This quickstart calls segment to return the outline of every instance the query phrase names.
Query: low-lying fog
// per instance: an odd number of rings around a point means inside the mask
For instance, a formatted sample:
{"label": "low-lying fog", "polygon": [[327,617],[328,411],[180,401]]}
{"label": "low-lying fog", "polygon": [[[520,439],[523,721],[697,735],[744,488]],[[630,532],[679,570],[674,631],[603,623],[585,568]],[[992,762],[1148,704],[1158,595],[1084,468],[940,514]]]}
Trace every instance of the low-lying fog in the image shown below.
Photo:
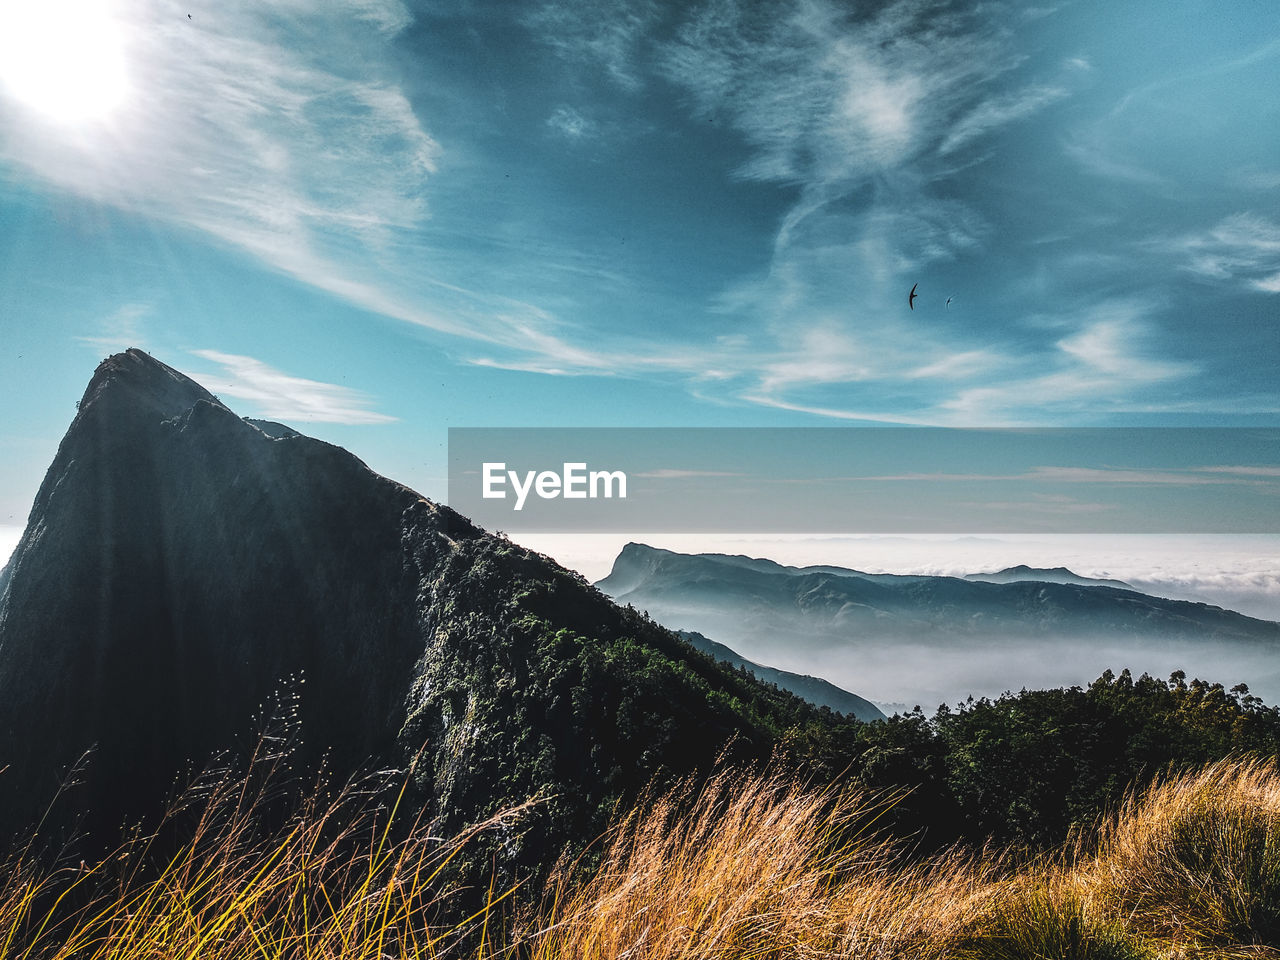
{"label": "low-lying fog", "polygon": [[[1263,619],[1280,620],[1280,536],[1178,536],[866,537],[654,535],[640,538],[651,545],[687,553],[716,552],[766,557],[788,565],[834,564],[873,573],[952,575],[993,571],[1021,563],[1038,567],[1066,566],[1082,576],[1119,579],[1152,595],[1208,602]],[[752,660],[791,671],[821,676],[879,704],[921,705],[926,711],[973,696],[995,696],[1006,690],[1086,684],[1107,669],[1166,677],[1175,669],[1230,687],[1242,681],[1269,703],[1280,703],[1280,654],[1246,647],[1119,641],[1010,640],[947,646],[860,642],[824,648],[820,656],[805,655],[797,638],[772,636],[766,642],[728,624],[669,623],[672,628],[698,629]],[[616,535],[522,535],[516,539],[597,581],[606,575],[628,537]],[[12,526],[0,528],[0,565],[6,561],[22,530]]]}
{"label": "low-lying fog", "polygon": [[[973,696],[995,696],[1007,690],[1085,685],[1107,669],[1166,677],[1175,669],[1229,687],[1242,682],[1269,703],[1280,703],[1280,653],[1252,645],[1226,646],[1200,643],[1118,639],[1034,639],[919,646],[897,640],[878,644],[871,638],[826,647],[814,656],[811,636],[753,635],[749,626],[694,615],[669,627],[698,630],[756,661],[790,671],[820,676],[880,704],[921,705],[926,711]],[[994,571],[1019,564],[1037,567],[1066,566],[1081,576],[1123,580],[1142,592],[1162,597],[1206,602],[1262,619],[1280,620],[1280,536],[1042,536],[960,537],[651,535],[635,540],[684,553],[716,552],[764,557],[792,566],[834,564],[867,572],[953,576]],[[597,580],[605,576],[627,538],[609,535],[543,535],[519,537],[520,541]]]}
{"label": "low-lying fog", "polygon": [[798,673],[819,675],[878,704],[887,714],[919,705],[930,714],[943,702],[954,705],[968,697],[996,696],[1007,690],[1040,689],[1087,684],[1109,669],[1116,673],[1128,667],[1136,678],[1144,672],[1162,678],[1181,668],[1189,680],[1198,677],[1230,687],[1241,682],[1269,703],[1280,703],[1280,658],[1273,652],[1216,646],[1104,640],[1068,641],[1038,638],[1030,641],[1008,641],[947,647],[888,642],[882,645],[864,640],[841,648],[831,647],[818,657],[797,656],[794,643],[768,644],[739,639],[740,652],[747,658]]}

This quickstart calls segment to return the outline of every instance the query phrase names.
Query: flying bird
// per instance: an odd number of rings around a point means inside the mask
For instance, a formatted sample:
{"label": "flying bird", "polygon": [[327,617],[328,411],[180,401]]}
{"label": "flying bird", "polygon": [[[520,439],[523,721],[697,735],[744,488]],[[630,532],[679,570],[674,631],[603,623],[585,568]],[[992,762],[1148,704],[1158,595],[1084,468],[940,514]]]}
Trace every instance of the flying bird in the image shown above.
{"label": "flying bird", "polygon": [[913,285],[908,298],[909,308],[913,310],[914,308],[914,301],[917,297],[916,290],[918,283]]}
{"label": "flying bird", "polygon": [[953,297],[948,297],[945,306],[949,308],[949,305],[952,301]]}

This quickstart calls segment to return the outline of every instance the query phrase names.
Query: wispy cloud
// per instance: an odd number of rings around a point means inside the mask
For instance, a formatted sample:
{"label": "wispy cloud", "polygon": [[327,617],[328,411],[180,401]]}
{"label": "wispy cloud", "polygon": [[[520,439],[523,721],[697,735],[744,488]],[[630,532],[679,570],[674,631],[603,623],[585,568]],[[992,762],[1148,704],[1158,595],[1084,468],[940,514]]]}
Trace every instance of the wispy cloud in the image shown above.
{"label": "wispy cloud", "polygon": [[709,478],[740,477],[745,475],[737,472],[699,470],[668,468],[661,468],[633,474],[634,477],[649,479],[686,479]]}
{"label": "wispy cloud", "polygon": [[1068,96],[1069,92],[1064,86],[1033,86],[1025,90],[1003,97],[993,97],[983,102],[961,117],[939,147],[939,154],[948,154],[991,130],[1003,127],[1010,123],[1031,115],[1051,104]]}
{"label": "wispy cloud", "polygon": [[943,331],[890,325],[854,332],[830,324],[799,333],[797,346],[757,360],[760,379],[742,392],[744,400],[761,405],[837,419],[956,426],[1007,426],[1060,422],[1083,410],[1138,402],[1162,386],[1190,377],[1197,369],[1193,363],[1162,358],[1150,316],[1156,304],[1123,298],[1089,305],[1051,320],[1071,332],[1030,353],[1010,343],[968,347]]}
{"label": "wispy cloud", "polygon": [[[434,209],[450,209],[432,191],[484,146],[446,143],[400,74],[392,44],[413,19],[402,0],[227,1],[190,18],[156,0],[107,0],[121,24],[135,96],[109,122],[86,133],[54,129],[0,96],[0,161],[78,195],[207,235],[317,289],[367,310],[457,337],[464,363],[557,376],[665,377],[719,402],[763,406],[834,419],[957,425],[1018,423],[1126,407],[1197,371],[1194,364],[1164,359],[1156,313],[1135,301],[1076,304],[1039,326],[1007,303],[991,318],[964,313],[977,295],[942,310],[949,291],[925,281],[915,312],[904,312],[905,295],[918,271],[959,269],[1004,242],[1005,223],[977,189],[954,189],[956,171],[980,168],[1007,134],[1068,100],[1098,72],[1073,48],[1040,59],[1021,31],[1034,28],[1017,4],[900,0],[865,6],[825,0],[704,0],[698,3],[550,0],[515,13],[542,55],[537,75],[552,78],[547,99],[529,107],[533,133],[581,142],[622,128],[608,106],[646,101],[628,120],[642,125],[655,101],[678,91],[662,109],[693,111],[701,129],[728,133],[718,145],[735,188],[789,204],[777,217],[767,264],[703,303],[679,302],[692,321],[711,316],[717,324],[625,323],[582,309],[575,288],[626,289],[626,267],[565,230],[554,251],[530,250],[520,227],[457,218],[427,240]],[[1188,271],[1208,279],[1238,278],[1260,291],[1280,292],[1280,230],[1263,217],[1243,213],[1176,245]],[[512,254],[500,264],[439,269],[458,230],[478,244]],[[1124,162],[1104,139],[1077,148],[1101,165]],[[548,290],[547,275],[572,278],[541,302],[526,290]],[[519,214],[534,220],[544,211],[531,205]]]}
{"label": "wispy cloud", "polygon": [[1095,409],[1108,404],[1131,404],[1161,385],[1194,375],[1196,367],[1192,362],[1163,359],[1156,350],[1154,333],[1149,318],[1155,305],[1121,298],[1090,306],[1075,317],[1063,318],[1075,331],[1054,343],[1054,349],[1018,363],[1023,374],[1002,378],[999,382],[964,388],[940,404],[962,423],[1023,423],[1034,402],[1038,422],[1088,407]]}
{"label": "wispy cloud", "polygon": [[645,73],[644,49],[650,30],[661,14],[659,5],[651,0],[553,0],[542,4],[525,16],[524,21],[539,42],[548,46],[567,61],[603,71],[614,83],[627,90],[635,90],[643,85]]}
{"label": "wispy cloud", "polygon": [[370,410],[373,400],[361,392],[344,386],[301,378],[284,373],[252,357],[211,350],[194,350],[192,354],[218,364],[222,371],[217,374],[193,374],[209,391],[250,402],[264,417],[282,420],[347,424],[374,424],[394,422],[397,418]]}
{"label": "wispy cloud", "polygon": [[1018,49],[1012,21],[989,5],[978,11],[940,3],[895,1],[871,13],[817,0],[761,4],[716,0],[699,6],[665,50],[662,65],[668,77],[688,90],[698,111],[730,121],[751,146],[739,177],[795,184],[799,197],[779,223],[768,277],[744,282],[722,299],[723,309],[759,322],[778,346],[760,360],[755,381],[740,389],[739,397],[749,402],[831,418],[908,423],[985,423],[1013,420],[1034,394],[1006,391],[1004,384],[1038,379],[1031,366],[1057,367],[1064,386],[1081,399],[1090,390],[1121,398],[1134,383],[1149,383],[1178,372],[1105,343],[1105,329],[1088,317],[1078,326],[1079,340],[1049,341],[1034,363],[1016,337],[975,339],[949,315],[912,314],[908,323],[902,308],[911,277],[929,266],[981,254],[994,230],[981,209],[938,188],[960,166],[980,162],[991,139],[1070,96],[1088,64],[1059,59],[1040,70]]}
{"label": "wispy cloud", "polygon": [[689,89],[701,111],[728,115],[753,145],[754,156],[741,171],[744,176],[806,184],[848,184],[878,173],[898,171],[933,150],[945,153],[1029,116],[1069,94],[1067,83],[1014,83],[1015,93],[1001,87],[1024,64],[994,6],[968,12],[949,4],[898,0],[869,15],[821,0],[791,0],[749,5],[738,0],[713,0],[700,6],[665,51],[664,68],[669,77]]}
{"label": "wispy cloud", "polygon": [[99,332],[94,335],[77,336],[75,340],[103,349],[110,353],[117,352],[133,347],[145,346],[146,341],[141,329],[141,322],[153,311],[150,304],[138,302],[123,303],[117,310],[99,320]]}
{"label": "wispy cloud", "polygon": [[1193,486],[1237,484],[1247,481],[1234,477],[1201,476],[1191,471],[1177,470],[1141,470],[1117,468],[1095,468],[1052,466],[1036,467],[1026,478],[1054,483],[1119,484]]}
{"label": "wispy cloud", "polygon": [[1151,169],[1143,163],[1126,155],[1122,147],[1099,135],[1077,132],[1063,144],[1064,153],[1092,175],[1105,179],[1146,187],[1163,187],[1168,185],[1167,178]]}
{"label": "wispy cloud", "polygon": [[548,127],[555,132],[571,140],[580,140],[595,136],[597,132],[597,124],[577,110],[567,105],[560,105],[551,113],[546,122]]}
{"label": "wispy cloud", "polygon": [[[1280,477],[1280,470],[1273,468],[1204,467],[1160,470],[1110,467],[1038,466],[1018,473],[996,474],[926,472],[847,477],[839,479],[885,482],[959,483],[1022,482],[1026,481],[1053,484],[1151,485],[1188,487],[1230,485],[1256,485],[1274,477]],[[1045,502],[1063,502],[1062,497],[1038,497]]]}
{"label": "wispy cloud", "polygon": [[542,341],[559,349],[556,321],[538,308],[449,283],[420,232],[430,216],[429,188],[444,150],[419,120],[400,82],[388,44],[413,19],[401,0],[340,0],[315,6],[295,0],[269,5],[237,0],[208,7],[194,17],[158,0],[114,0],[110,4],[132,93],[116,112],[99,124],[70,129],[50,122],[0,93],[0,162],[76,195],[208,235],[291,277],[369,311],[460,337],[520,350],[526,327],[537,327]]}
{"label": "wispy cloud", "polygon": [[1280,478],[1280,467],[1274,466],[1240,465],[1218,465],[1216,466],[1205,466],[1196,468],[1199,472],[1216,473],[1222,473],[1250,477]]}
{"label": "wispy cloud", "polygon": [[1154,246],[1171,251],[1182,258],[1184,269],[1198,277],[1210,281],[1242,281],[1259,292],[1280,293],[1280,225],[1265,217],[1244,211],[1225,218],[1206,231],[1154,242]]}

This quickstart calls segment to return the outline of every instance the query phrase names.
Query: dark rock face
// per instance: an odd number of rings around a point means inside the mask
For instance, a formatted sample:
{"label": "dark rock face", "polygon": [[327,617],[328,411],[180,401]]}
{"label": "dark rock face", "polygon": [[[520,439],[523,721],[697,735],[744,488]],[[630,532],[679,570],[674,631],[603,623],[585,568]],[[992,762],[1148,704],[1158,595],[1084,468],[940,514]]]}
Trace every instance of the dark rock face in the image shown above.
{"label": "dark rock face", "polygon": [[251,717],[287,677],[303,680],[310,695],[301,700],[308,740],[331,747],[342,762],[387,752],[418,650],[412,606],[387,604],[388,597],[414,596],[402,545],[402,516],[419,500],[411,491],[378,477],[339,448],[295,434],[278,440],[242,420],[193,382],[136,350],[109,358],[98,368],[35,501],[27,530],[12,559],[0,605],[0,727],[12,796],[45,799],[68,763],[93,742],[98,744],[90,778],[94,812],[107,820],[132,808],[131,797],[160,795],[188,758],[197,765],[249,728]]}
{"label": "dark rock face", "polygon": [[729,741],[731,756],[765,756],[787,725],[813,719],[806,704],[728,671],[633,611],[621,610],[574,573],[476,528],[458,514],[374,473],[348,452],[268,421],[244,421],[191,380],[135,349],[100,364],[37,497],[23,538],[0,579],[0,769],[0,834],[18,829],[39,815],[71,763],[92,743],[98,746],[73,802],[89,831],[108,836],[121,821],[153,810],[181,769],[253,737],[253,718],[290,677],[297,694],[298,764],[326,764],[341,775],[369,762],[402,764],[422,751],[417,784],[428,812],[455,826],[540,791],[560,795],[527,846],[533,858],[560,842],[593,836],[614,801],[658,773],[676,775],[710,764]]}

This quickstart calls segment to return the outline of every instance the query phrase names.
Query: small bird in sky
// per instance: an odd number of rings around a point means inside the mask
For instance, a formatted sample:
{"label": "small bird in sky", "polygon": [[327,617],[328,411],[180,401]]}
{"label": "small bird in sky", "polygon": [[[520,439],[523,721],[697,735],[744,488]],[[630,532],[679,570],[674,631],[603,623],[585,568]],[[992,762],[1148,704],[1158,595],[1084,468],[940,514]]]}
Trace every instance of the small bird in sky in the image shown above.
{"label": "small bird in sky", "polygon": [[952,301],[953,297],[948,297],[945,304],[946,307],[949,307],[949,305]]}
{"label": "small bird in sky", "polygon": [[918,283],[913,285],[909,294],[908,302],[910,309],[914,310],[914,300],[917,297],[916,290]]}
{"label": "small bird in sky", "polygon": [[191,19],[192,19],[192,15],[190,14],[188,14],[188,18]]}

